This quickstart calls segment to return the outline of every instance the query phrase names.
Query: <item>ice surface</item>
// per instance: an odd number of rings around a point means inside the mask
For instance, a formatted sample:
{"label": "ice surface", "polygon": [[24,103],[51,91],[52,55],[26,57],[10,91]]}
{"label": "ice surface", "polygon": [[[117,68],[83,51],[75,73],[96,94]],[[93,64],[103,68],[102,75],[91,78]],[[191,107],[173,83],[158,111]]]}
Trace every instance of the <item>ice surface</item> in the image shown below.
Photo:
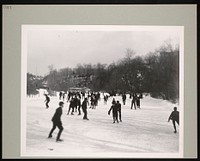
{"label": "ice surface", "polygon": [[[83,119],[83,114],[79,116],[77,112],[72,115],[67,115],[67,111],[70,103],[65,100],[65,102],[61,119],[63,124],[64,129],[61,138],[65,141],[57,143],[55,139],[58,131],[58,129],[56,129],[53,134],[53,138],[49,139],[47,138],[52,126],[51,119],[58,105],[59,99],[58,97],[50,97],[51,99],[47,110],[44,102],[45,98],[41,92],[39,96],[27,98],[27,113],[26,117],[27,121],[26,138],[26,155],[58,156],[61,155],[72,157],[80,157],[85,155],[89,156],[92,154],[103,154],[106,158],[106,154],[116,153],[119,157],[121,153],[177,153],[179,150],[179,128],[177,125],[178,133],[173,133],[173,127],[171,122],[168,122],[168,118],[175,104],[159,99],[155,99],[147,96],[141,99],[141,109],[130,109],[131,100],[127,97],[126,105],[122,105],[122,122],[113,124],[112,115],[108,115],[108,111],[111,105],[112,97],[109,98],[107,105],[105,105],[102,98],[96,109],[92,109],[88,108],[88,115],[89,121]],[[122,103],[121,96],[117,96],[114,98]]]}

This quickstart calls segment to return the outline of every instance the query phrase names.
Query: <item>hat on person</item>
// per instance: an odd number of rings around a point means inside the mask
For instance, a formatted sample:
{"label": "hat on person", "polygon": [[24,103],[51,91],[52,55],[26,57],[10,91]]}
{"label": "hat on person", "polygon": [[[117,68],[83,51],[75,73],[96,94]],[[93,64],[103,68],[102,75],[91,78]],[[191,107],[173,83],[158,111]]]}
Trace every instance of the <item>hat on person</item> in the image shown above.
{"label": "hat on person", "polygon": [[59,101],[59,105],[63,105],[65,103],[61,101],[60,103]]}

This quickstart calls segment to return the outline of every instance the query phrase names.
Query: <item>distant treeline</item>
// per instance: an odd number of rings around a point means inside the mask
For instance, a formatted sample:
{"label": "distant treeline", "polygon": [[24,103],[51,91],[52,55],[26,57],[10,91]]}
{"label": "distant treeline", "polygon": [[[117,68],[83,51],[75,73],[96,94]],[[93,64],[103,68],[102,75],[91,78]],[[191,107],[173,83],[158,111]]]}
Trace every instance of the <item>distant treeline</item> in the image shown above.
{"label": "distant treeline", "polygon": [[[87,87],[95,91],[100,91],[122,93],[150,93],[152,97],[161,98],[175,102],[178,101],[179,95],[179,49],[174,49],[169,45],[166,47],[162,47],[154,52],[148,54],[144,56],[135,56],[134,50],[128,49],[126,51],[126,57],[120,60],[109,65],[99,63],[95,65],[87,64],[82,65],[80,64],[75,68],[66,68],[58,70],[54,69],[53,65],[49,66],[49,74],[42,79],[38,79],[38,83],[37,87],[33,81],[28,80],[28,94],[32,92],[30,82],[36,88],[42,85],[42,82],[46,82],[48,87],[52,90],[61,91],[61,90],[66,91],[71,87]],[[28,79],[30,78],[30,73],[29,75]]]}

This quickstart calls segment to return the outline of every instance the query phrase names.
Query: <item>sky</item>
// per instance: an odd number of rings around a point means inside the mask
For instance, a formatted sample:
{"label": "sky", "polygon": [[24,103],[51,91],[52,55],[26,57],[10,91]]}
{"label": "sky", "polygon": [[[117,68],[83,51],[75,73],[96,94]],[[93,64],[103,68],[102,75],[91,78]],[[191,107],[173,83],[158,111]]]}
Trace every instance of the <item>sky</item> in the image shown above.
{"label": "sky", "polygon": [[49,73],[48,65],[53,65],[55,69],[59,69],[67,67],[75,68],[77,64],[89,64],[87,63],[95,64],[97,63],[108,64],[108,65],[121,59],[126,56],[126,49],[129,48],[133,50],[136,54],[141,56],[153,51],[163,45],[165,41],[170,41],[174,45],[179,44],[179,35],[176,30],[152,30],[148,31],[147,29],[138,31],[132,30],[86,30],[62,30],[55,28],[49,30],[49,29],[42,28],[32,29],[27,32],[26,37],[27,35],[26,43],[22,42],[26,45],[27,63],[27,72],[37,75],[43,76]]}

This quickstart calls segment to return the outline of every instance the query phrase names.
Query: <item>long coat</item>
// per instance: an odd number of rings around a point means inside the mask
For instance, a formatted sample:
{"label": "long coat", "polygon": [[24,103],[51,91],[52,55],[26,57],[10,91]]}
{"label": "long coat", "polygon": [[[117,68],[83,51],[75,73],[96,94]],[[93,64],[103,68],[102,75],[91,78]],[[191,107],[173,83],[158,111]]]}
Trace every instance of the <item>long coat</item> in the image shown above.
{"label": "long coat", "polygon": [[113,116],[117,116],[117,109],[118,109],[116,104],[112,105],[108,112],[109,115],[112,110],[112,112]]}
{"label": "long coat", "polygon": [[85,111],[87,110],[87,101],[84,100],[82,103],[82,110]]}
{"label": "long coat", "polygon": [[62,124],[61,119],[62,112],[62,108],[60,107],[58,107],[55,112],[53,118],[52,116],[52,120],[50,120],[54,122],[52,123],[58,124]]}
{"label": "long coat", "polygon": [[170,115],[168,120],[180,121],[179,120],[179,112],[177,111],[173,111]]}

